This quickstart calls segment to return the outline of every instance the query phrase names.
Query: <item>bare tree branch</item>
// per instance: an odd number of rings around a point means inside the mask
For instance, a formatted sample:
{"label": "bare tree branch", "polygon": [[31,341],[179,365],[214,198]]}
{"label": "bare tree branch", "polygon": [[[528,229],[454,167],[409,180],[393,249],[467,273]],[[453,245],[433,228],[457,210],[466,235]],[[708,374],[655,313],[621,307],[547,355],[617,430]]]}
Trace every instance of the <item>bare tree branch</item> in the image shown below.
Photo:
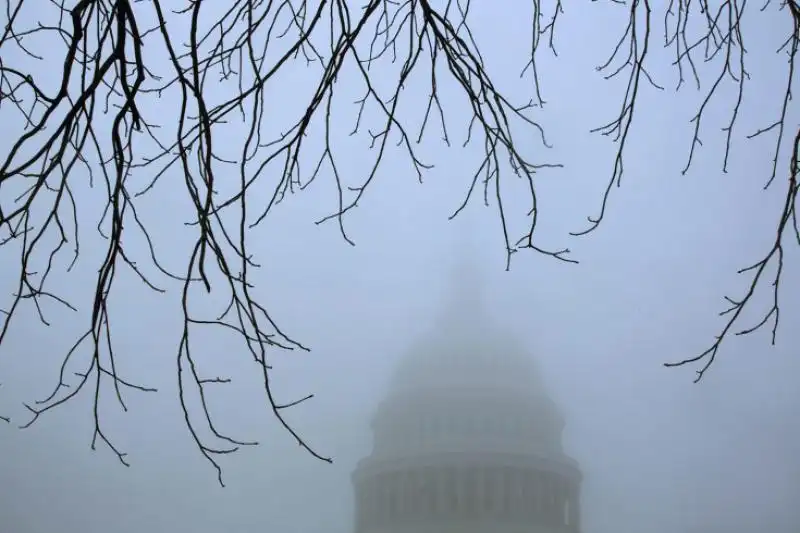
{"label": "bare tree branch", "polygon": [[[695,382],[699,381],[715,360],[723,341],[731,335],[746,335],[752,333],[771,322],[771,343],[775,345],[780,313],[779,300],[780,284],[784,270],[784,239],[792,239],[800,246],[800,227],[797,220],[796,208],[798,195],[798,159],[800,155],[800,128],[792,140],[789,152],[786,195],[778,220],[776,231],[764,256],[753,264],[737,272],[750,278],[744,294],[741,298],[724,297],[730,306],[719,314],[727,317],[721,332],[717,334],[711,346],[695,356],[664,365],[670,367],[699,364]],[[749,76],[745,68],[745,49],[742,36],[742,20],[747,4],[746,0],[729,0],[721,3],[716,13],[709,10],[708,2],[703,2],[703,10],[708,22],[708,33],[691,46],[678,52],[678,65],[685,61],[696,72],[691,55],[693,49],[702,44],[705,48],[705,61],[710,60],[718,54],[725,55],[718,75],[694,118],[694,135],[684,173],[688,170],[696,147],[702,145],[699,136],[700,123],[707,105],[714,95],[722,81],[726,78],[737,85],[737,98],[733,105],[728,125],[722,130],[726,132],[726,143],[722,171],[727,172],[733,132],[743,98],[745,83]],[[774,131],[776,135],[773,163],[769,177],[764,187],[768,189],[778,175],[778,163],[781,153],[786,151],[784,130],[786,125],[788,107],[792,97],[800,39],[800,7],[795,0],[783,0],[779,8],[791,16],[790,34],[779,51],[787,54],[787,77],[782,96],[782,104],[779,119],[747,137],[752,138]],[[765,278],[769,266],[774,267],[774,274],[770,283],[772,304],[759,321],[752,326],[741,326],[741,316]],[[684,20],[690,16],[688,1],[685,6],[678,6]],[[773,1],[767,0],[761,11],[770,7]]]}
{"label": "bare tree branch", "polygon": [[[46,313],[54,304],[87,320],[63,359],[52,393],[28,407],[32,415],[26,426],[84,391],[91,391],[95,426],[92,447],[99,439],[127,466],[126,456],[103,430],[99,407],[110,389],[116,402],[126,411],[125,392],[155,392],[154,388],[126,380],[118,371],[119,352],[111,336],[111,309],[118,270],[128,270],[155,294],[181,287],[182,329],[175,357],[180,400],[186,425],[198,449],[223,479],[218,457],[257,443],[232,437],[212,419],[208,405],[209,386],[231,382],[202,368],[194,340],[199,329],[218,329],[236,334],[240,353],[249,353],[262,381],[264,394],[273,416],[307,453],[324,461],[331,461],[306,442],[286,419],[285,410],[307,400],[281,401],[275,397],[271,361],[277,352],[309,349],[278,326],[270,309],[254,293],[257,264],[249,248],[252,233],[290,193],[301,191],[317,180],[331,179],[337,191],[336,208],[316,223],[335,222],[344,241],[354,244],[345,227],[346,215],[362,202],[377,178],[391,142],[403,150],[419,181],[431,166],[418,155],[416,148],[436,122],[446,147],[453,141],[440,91],[444,82],[456,86],[469,108],[464,145],[474,143],[482,154],[463,201],[451,216],[458,216],[479,188],[500,219],[508,269],[513,253],[526,248],[555,259],[575,264],[567,249],[550,250],[539,243],[536,173],[561,165],[538,159],[537,147],[519,141],[517,130],[535,134],[542,151],[550,146],[534,111],[545,104],[537,58],[543,49],[557,55],[557,32],[563,28],[564,2],[532,1],[530,57],[521,74],[534,80],[529,102],[511,103],[489,74],[471,29],[470,0],[315,0],[234,0],[227,2],[191,0],[180,6],[160,0],[6,0],[5,21],[0,39],[0,120],[20,127],[0,156],[0,246],[19,259],[10,303],[3,311],[0,346],[27,302],[45,327],[51,323]],[[701,91],[700,61],[719,71],[695,115],[684,173],[689,170],[699,146],[707,108],[723,83],[735,83],[737,97],[724,130],[727,140],[721,168],[726,172],[747,78],[742,28],[748,1],[671,0],[664,9],[665,45],[674,50],[679,89],[690,76]],[[776,135],[774,162],[767,187],[779,176],[780,160],[788,158],[787,196],[769,252],[753,266],[742,270],[751,280],[743,299],[729,299],[728,322],[711,348],[697,356],[668,365],[700,364],[699,380],[761,283],[768,265],[778,264],[773,284],[773,307],[759,324],[737,332],[745,335],[772,320],[774,338],[779,316],[778,299],[785,233],[792,231],[800,244],[796,211],[799,132],[788,156],[784,140],[797,52],[800,10],[795,0],[768,1],[762,9],[777,8],[791,15],[792,30],[781,52],[789,57],[781,114],[776,121],[750,136]],[[614,185],[621,185],[628,137],[636,127],[637,98],[646,84],[663,91],[650,75],[656,4],[646,0],[609,0],[627,11],[625,29],[607,61],[599,69],[607,79],[628,77],[617,116],[595,131],[617,142],[614,164],[598,213],[578,235],[592,233],[603,221]],[[165,267],[141,208],[143,198],[154,195],[165,177],[180,177],[192,207],[193,244],[180,273]],[[345,76],[360,83],[363,92],[355,107],[353,135],[367,135],[373,156],[356,185],[341,175],[332,116],[341,103],[340,79]],[[57,293],[51,273],[72,273],[88,231],[101,237],[105,253],[97,266],[90,312]],[[317,77],[303,110],[280,132],[270,113],[276,96],[287,90],[284,76],[300,62]],[[531,200],[523,235],[511,235],[506,184],[511,177],[525,182]],[[93,229],[82,227],[75,197],[85,175],[93,195],[101,194],[102,214]],[[410,126],[404,91],[417,79],[424,79],[428,96],[418,128]],[[234,121],[245,132],[238,155],[225,154],[219,145],[225,126]],[[227,301],[214,317],[200,313],[196,301],[213,290]],[[692,36],[690,20],[704,20],[702,35]],[[47,57],[37,53],[36,43],[47,42]],[[131,244],[136,237],[147,244],[144,251]],[[163,106],[162,97],[175,98],[175,105]],[[57,61],[56,83],[48,82]],[[267,200],[257,187],[269,188]]]}

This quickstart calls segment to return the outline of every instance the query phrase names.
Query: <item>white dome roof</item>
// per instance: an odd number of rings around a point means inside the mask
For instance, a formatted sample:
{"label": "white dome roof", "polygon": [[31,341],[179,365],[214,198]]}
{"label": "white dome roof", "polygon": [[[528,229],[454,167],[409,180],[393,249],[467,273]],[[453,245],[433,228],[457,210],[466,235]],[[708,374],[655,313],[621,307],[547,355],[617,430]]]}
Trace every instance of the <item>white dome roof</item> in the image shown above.
{"label": "white dome roof", "polygon": [[391,384],[391,394],[407,392],[411,389],[430,389],[469,388],[479,390],[496,389],[536,395],[541,394],[543,385],[534,359],[514,338],[494,321],[487,308],[478,272],[469,264],[457,270],[451,279],[450,294],[441,314],[431,325],[429,332],[412,345],[411,349],[396,368]]}
{"label": "white dome roof", "polygon": [[473,268],[462,268],[452,277],[449,301],[438,318],[432,322],[429,333],[416,342],[399,364],[390,383],[389,393],[380,406],[373,420],[376,454],[416,455],[447,450],[464,450],[511,453],[561,454],[561,435],[564,424],[561,414],[546,393],[535,361],[526,350],[492,320],[484,301],[478,274]]}
{"label": "white dome roof", "polygon": [[396,368],[390,384],[390,395],[410,393],[414,391],[431,390],[471,389],[477,391],[496,390],[531,395],[543,394],[543,383],[534,360],[510,335],[502,332],[488,321],[482,320],[480,325],[456,324],[436,325],[435,329],[415,343]]}

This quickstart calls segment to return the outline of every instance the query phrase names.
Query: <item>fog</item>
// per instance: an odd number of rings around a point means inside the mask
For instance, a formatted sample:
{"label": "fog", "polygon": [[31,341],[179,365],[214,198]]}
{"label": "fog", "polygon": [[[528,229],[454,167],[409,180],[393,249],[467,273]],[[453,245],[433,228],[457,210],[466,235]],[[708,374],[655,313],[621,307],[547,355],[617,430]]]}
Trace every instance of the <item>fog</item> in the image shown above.
{"label": "fog", "polygon": [[[195,330],[193,343],[209,374],[233,379],[209,390],[210,410],[222,432],[260,444],[219,458],[226,488],[191,440],[176,395],[176,352],[181,332],[180,285],[162,279],[166,295],[147,290],[130,269],[119,269],[110,306],[120,374],[127,380],[158,389],[157,393],[124,391],[128,411],[123,413],[109,389],[100,407],[104,431],[131,463],[127,469],[102,442],[92,451],[93,397],[88,391],[42,417],[28,429],[16,429],[31,416],[23,405],[47,396],[57,382],[60,360],[86,323],[97,269],[106,245],[91,233],[101,215],[103,191],[84,189],[75,195],[86,230],[76,271],[56,274],[58,287],[81,312],[49,308],[50,327],[41,324],[32,305],[14,323],[0,353],[0,411],[14,422],[0,425],[0,530],[15,532],[266,531],[343,533],[353,531],[352,469],[371,447],[369,421],[387,390],[394,368],[439,315],[454,265],[467,261],[479,270],[491,315],[532,354],[566,419],[565,448],[583,469],[581,530],[586,533],[800,532],[800,414],[799,360],[800,286],[797,246],[786,245],[777,343],[771,346],[770,325],[747,336],[730,336],[701,382],[693,384],[696,367],[665,368],[663,364],[703,352],[723,325],[724,296],[740,297],[750,280],[736,271],[760,259],[771,244],[785,193],[784,172],[766,192],[775,138],[744,139],[779,116],[786,59],[774,53],[788,28],[786,13],[753,9],[746,32],[750,75],[726,174],[721,169],[734,85],[728,83],[711,106],[691,171],[681,175],[691,142],[691,119],[704,95],[688,87],[675,94],[676,73],[669,67],[671,52],[660,49],[662,23],[655,24],[653,75],[667,90],[642,89],[629,142],[622,187],[613,188],[606,218],[596,232],[573,238],[599,210],[617,145],[590,130],[616,117],[626,80],[605,80],[594,68],[605,61],[627,23],[625,7],[590,3],[565,9],[557,36],[558,58],[543,52],[539,69],[546,106],[536,112],[553,149],[537,152],[537,158],[565,164],[537,175],[541,203],[539,243],[548,249],[570,248],[573,265],[527,250],[514,254],[509,271],[496,204],[483,207],[481,190],[456,219],[448,218],[462,201],[482,153],[480,144],[463,146],[469,111],[452,82],[440,80],[443,102],[450,107],[452,147],[445,147],[435,129],[419,148],[424,160],[435,164],[420,184],[403,150],[392,144],[375,182],[343,220],[354,247],[343,241],[336,222],[314,223],[337,209],[336,185],[325,171],[313,186],[286,198],[250,236],[251,251],[262,268],[252,275],[259,295],[285,332],[312,349],[271,354],[277,401],[288,402],[313,393],[315,398],[287,411],[287,418],[315,451],[334,460],[331,465],[311,457],[278,425],[266,403],[256,367],[235,336],[216,330]],[[528,101],[532,90],[530,78],[519,78],[531,40],[527,7],[497,9],[476,1],[470,20],[491,75],[512,100]],[[195,230],[182,224],[193,215],[179,174],[163,180],[138,204],[164,265],[184,269]],[[365,178],[373,159],[369,134],[349,136],[361,87],[345,70],[338,85],[343,95],[337,117],[338,170],[356,183]],[[299,60],[275,94],[274,120],[280,125],[301,113],[319,73]],[[525,185],[508,173],[506,202],[514,235],[522,234],[529,203]],[[15,290],[18,256],[4,250],[0,256],[4,298]],[[742,325],[758,322],[770,304],[771,277],[767,277]],[[405,93],[405,113],[422,113],[428,93],[423,82]],[[216,144],[242,142],[235,120]],[[147,263],[143,240],[132,237],[128,251]],[[213,291],[204,304],[217,313],[227,296]],[[0,134],[4,154],[17,133],[6,126]],[[167,94],[148,114],[176,105],[177,97]],[[59,73],[32,65],[56,84]]]}

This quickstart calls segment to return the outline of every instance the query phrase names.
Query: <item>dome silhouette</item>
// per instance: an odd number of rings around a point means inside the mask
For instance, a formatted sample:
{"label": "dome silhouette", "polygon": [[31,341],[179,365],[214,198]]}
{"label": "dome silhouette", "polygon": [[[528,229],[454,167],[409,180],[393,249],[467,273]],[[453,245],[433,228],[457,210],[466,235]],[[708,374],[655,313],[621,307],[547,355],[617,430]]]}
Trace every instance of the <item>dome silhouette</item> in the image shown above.
{"label": "dome silhouette", "polygon": [[382,400],[372,420],[373,450],[358,466],[353,475],[356,500],[356,533],[447,530],[533,533],[557,531],[579,533],[579,494],[581,475],[577,463],[565,454],[562,447],[563,417],[547,394],[533,355],[491,318],[478,272],[471,264],[462,265],[451,275],[448,298],[438,317],[431,322],[428,332],[413,343],[393,374],[387,396]]}

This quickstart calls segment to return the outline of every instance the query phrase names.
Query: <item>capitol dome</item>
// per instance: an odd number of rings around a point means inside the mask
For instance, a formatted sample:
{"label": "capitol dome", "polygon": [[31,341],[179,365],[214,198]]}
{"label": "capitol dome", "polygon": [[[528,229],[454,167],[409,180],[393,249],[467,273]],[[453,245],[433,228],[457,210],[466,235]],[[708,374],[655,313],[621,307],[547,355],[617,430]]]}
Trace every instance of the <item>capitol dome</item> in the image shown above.
{"label": "capitol dome", "polygon": [[579,491],[581,475],[576,462],[563,453],[561,437],[565,421],[547,393],[534,360],[521,344],[491,320],[476,270],[464,266],[452,276],[449,299],[437,320],[432,321],[429,332],[413,344],[394,372],[387,396],[379,406],[372,421],[373,452],[360,462],[353,475],[356,500],[356,533],[392,533],[402,531],[482,531],[524,533],[579,531]]}

